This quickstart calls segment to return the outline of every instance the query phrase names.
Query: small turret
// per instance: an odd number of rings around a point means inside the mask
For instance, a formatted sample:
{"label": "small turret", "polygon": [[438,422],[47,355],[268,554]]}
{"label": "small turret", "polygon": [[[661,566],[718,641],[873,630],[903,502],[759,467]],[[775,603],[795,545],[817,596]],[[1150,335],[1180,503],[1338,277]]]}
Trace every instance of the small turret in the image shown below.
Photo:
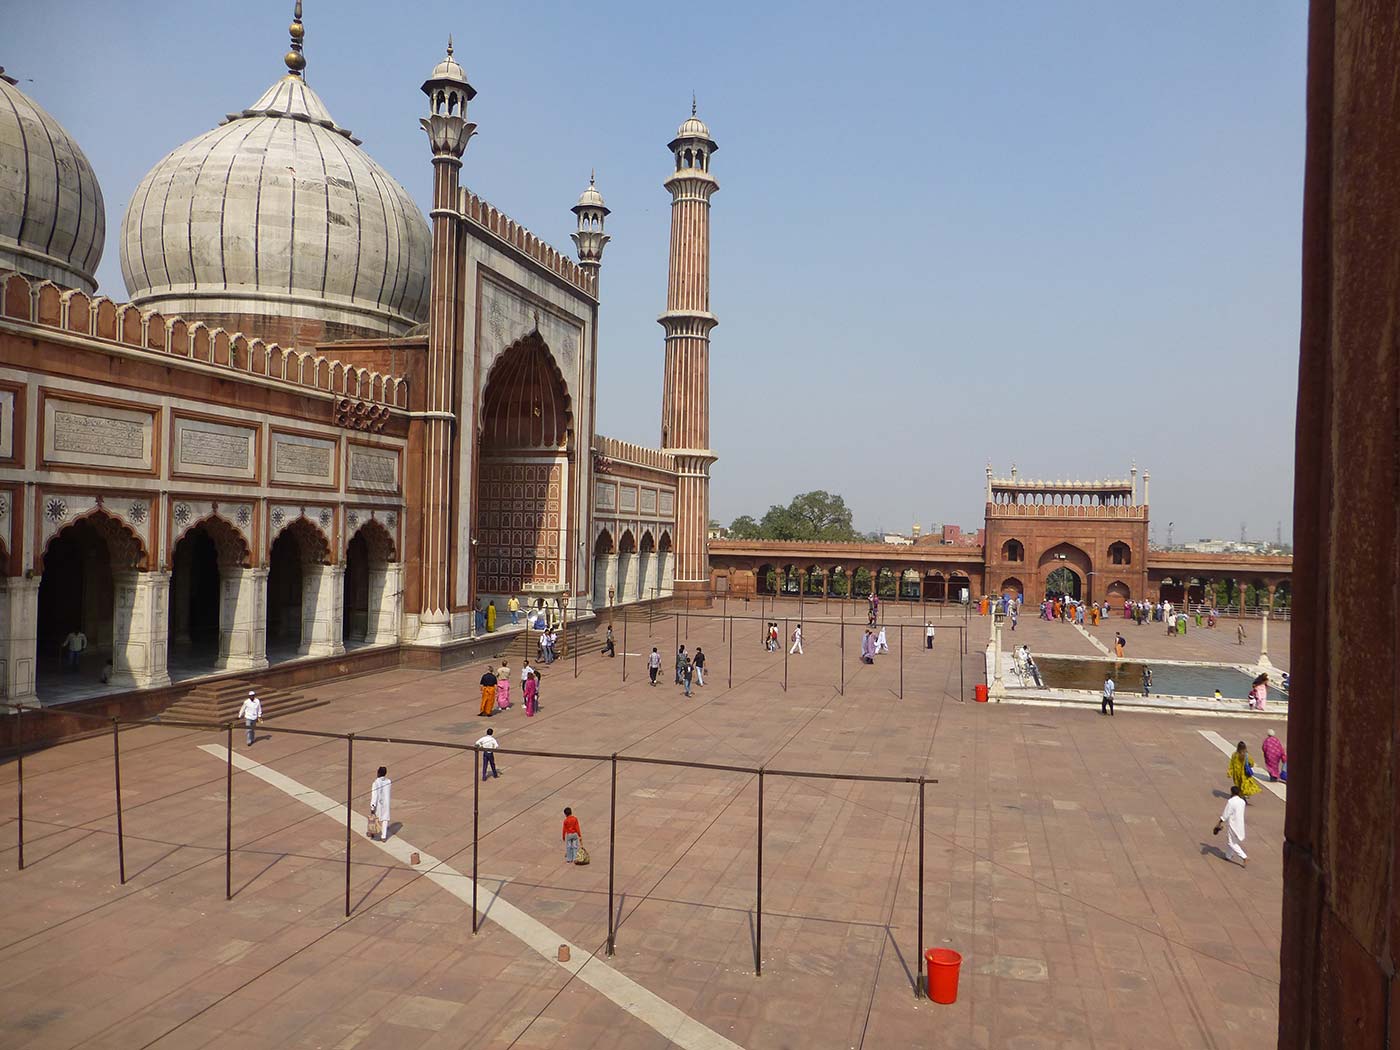
{"label": "small turret", "polygon": [[589,185],[580,196],[577,203],[571,210],[577,217],[577,231],[571,235],[577,249],[580,265],[592,273],[596,281],[604,248],[611,238],[605,232],[605,218],[610,213],[601,194],[596,188],[596,172],[590,174]]}

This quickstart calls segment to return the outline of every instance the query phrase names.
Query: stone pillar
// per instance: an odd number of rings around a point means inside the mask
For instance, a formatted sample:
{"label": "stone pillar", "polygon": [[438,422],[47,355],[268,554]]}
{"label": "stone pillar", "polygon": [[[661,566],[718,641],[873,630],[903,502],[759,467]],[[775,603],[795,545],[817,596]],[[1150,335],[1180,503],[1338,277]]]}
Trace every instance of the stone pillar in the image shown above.
{"label": "stone pillar", "polygon": [[325,565],[312,563],[303,566],[302,613],[302,627],[299,654],[311,656],[336,656],[344,653],[343,636],[343,589],[345,569],[343,564]]}
{"label": "stone pillar", "polygon": [[1268,610],[1261,615],[1260,629],[1261,647],[1259,661],[1260,666],[1267,666],[1269,663],[1268,650],[1268,629],[1270,616]]}
{"label": "stone pillar", "polygon": [[618,553],[617,558],[615,584],[617,594],[616,599],[617,604],[625,604],[631,601],[630,592],[632,585],[631,570],[635,561],[635,553]]}
{"label": "stone pillar", "polygon": [[41,578],[8,577],[0,579],[0,698],[6,703],[28,705],[37,703],[35,688],[37,643],[38,593]]}
{"label": "stone pillar", "polygon": [[652,567],[653,555],[649,552],[640,552],[637,556],[637,593],[639,601],[644,601],[652,597],[654,582],[649,576],[649,571]]}
{"label": "stone pillar", "polygon": [[390,562],[380,566],[371,566],[368,572],[368,623],[365,642],[375,645],[393,643],[399,641],[399,627],[402,605],[402,564],[397,562]]}
{"label": "stone pillar", "polygon": [[168,643],[168,605],[171,573],[127,570],[113,573],[114,601],[111,684],[117,688],[139,689],[160,687],[171,684],[167,669]]}
{"label": "stone pillar", "polygon": [[663,561],[661,568],[661,592],[663,596],[670,596],[674,591],[674,555],[668,552],[662,555]]}
{"label": "stone pillar", "polygon": [[1281,1050],[1376,1050],[1396,1046],[1400,998],[1400,709],[1394,669],[1400,662],[1400,615],[1393,597],[1400,581],[1400,438],[1395,415],[1400,386],[1400,332],[1395,323],[1395,291],[1400,279],[1400,6],[1368,0],[1312,0],[1309,30],[1301,330],[1295,443],[1293,602],[1305,614],[1291,621],[1292,692],[1288,715],[1289,776],[1283,860],[1284,877],[1278,1035]]}
{"label": "stone pillar", "polygon": [[269,667],[266,652],[266,629],[268,568],[220,567],[220,629],[218,666],[220,670],[260,670]]}
{"label": "stone pillar", "polygon": [[170,640],[172,645],[177,644],[188,647],[191,643],[190,628],[190,590],[193,571],[193,562],[188,544],[183,545],[176,543],[171,588],[171,613],[172,627]]}

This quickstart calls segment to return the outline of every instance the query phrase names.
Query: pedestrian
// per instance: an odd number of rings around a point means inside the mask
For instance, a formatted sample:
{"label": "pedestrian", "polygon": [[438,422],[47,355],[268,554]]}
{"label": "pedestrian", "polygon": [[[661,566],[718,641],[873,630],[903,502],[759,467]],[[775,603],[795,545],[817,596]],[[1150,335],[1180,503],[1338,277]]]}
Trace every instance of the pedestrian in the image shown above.
{"label": "pedestrian", "polygon": [[704,685],[704,672],[705,656],[702,649],[698,645],[694,657],[693,664],[697,683],[700,687]]}
{"label": "pedestrian", "polygon": [[656,686],[661,660],[657,648],[654,646],[648,658],[648,669],[651,686]]}
{"label": "pedestrian", "polygon": [[78,672],[80,668],[82,654],[88,646],[88,640],[84,632],[79,628],[67,634],[61,645],[63,661],[71,672]]}
{"label": "pedestrian", "polygon": [[380,841],[386,841],[389,836],[391,801],[391,782],[385,766],[379,766],[377,772],[377,776],[372,784],[370,796],[370,815],[377,819],[380,826]]}
{"label": "pedestrian", "polygon": [[1237,625],[1237,644],[1243,645],[1245,640],[1246,634],[1244,625],[1241,623]]}
{"label": "pedestrian", "polygon": [[573,813],[571,808],[565,806],[562,833],[565,850],[565,862],[571,864],[576,860],[578,850],[582,844],[580,823]]}
{"label": "pedestrian", "polygon": [[262,717],[262,705],[254,690],[249,690],[247,695],[240,708],[238,717],[246,723],[246,746],[252,747],[255,739],[255,725]]}
{"label": "pedestrian", "polygon": [[932,650],[934,646],[935,632],[935,628],[932,622],[926,622],[926,633],[925,638],[927,650]]}
{"label": "pedestrian", "polygon": [[1228,770],[1231,781],[1247,804],[1247,800],[1262,789],[1254,777],[1254,769],[1244,741],[1240,741],[1230,760]]}
{"label": "pedestrian", "polygon": [[1152,684],[1152,672],[1149,666],[1144,665],[1142,672],[1142,687],[1144,699],[1149,697]]}
{"label": "pedestrian", "polygon": [[685,692],[685,696],[690,697],[692,694],[692,684],[694,673],[694,666],[692,661],[689,656],[685,656],[681,674],[684,684]]}
{"label": "pedestrian", "polygon": [[1265,710],[1268,688],[1268,673],[1261,673],[1255,678],[1249,691],[1249,704],[1252,709],[1261,711]]}
{"label": "pedestrian", "polygon": [[480,680],[481,690],[481,707],[478,717],[488,717],[492,715],[494,710],[497,684],[497,678],[492,667],[488,665]]}
{"label": "pedestrian", "polygon": [[675,684],[682,684],[682,677],[684,669],[689,662],[685,645],[681,644],[677,651],[675,662]]}
{"label": "pedestrian", "polygon": [[792,634],[792,642],[789,653],[804,654],[802,642],[802,626],[799,622],[795,627]]}
{"label": "pedestrian", "polygon": [[507,661],[503,659],[502,664],[497,668],[495,675],[497,680],[495,702],[497,710],[506,710],[511,706],[510,697],[510,669]]}
{"label": "pedestrian", "polygon": [[1261,747],[1266,767],[1272,780],[1277,781],[1281,779],[1286,780],[1286,768],[1287,756],[1283,744],[1277,737],[1273,729],[1269,729]]}
{"label": "pedestrian", "polygon": [[885,627],[881,626],[875,641],[875,650],[876,654],[887,654],[890,652]]}
{"label": "pedestrian", "polygon": [[1114,713],[1114,699],[1116,686],[1111,674],[1106,674],[1102,690],[1101,709],[1101,714],[1106,714],[1112,716]]}
{"label": "pedestrian", "polygon": [[1245,811],[1246,801],[1239,786],[1232,786],[1230,797],[1227,801],[1217,824],[1213,830],[1213,834],[1219,834],[1223,826],[1227,831],[1227,845],[1230,852],[1238,856],[1241,867],[1246,866],[1248,858],[1243,848],[1245,836]]}
{"label": "pedestrian", "polygon": [[1126,640],[1120,633],[1115,633],[1115,654],[1118,658],[1122,658],[1125,654]]}
{"label": "pedestrian", "polygon": [[600,654],[615,658],[615,648],[613,627],[610,623],[607,627],[605,641],[603,648]]}
{"label": "pedestrian", "polygon": [[1010,615],[1011,629],[1013,632],[1016,630],[1018,622],[1018,608],[1013,605],[1010,610]]}
{"label": "pedestrian", "polygon": [[517,597],[513,595],[509,600],[507,607],[511,618],[512,625],[517,625],[520,608],[520,604]]}
{"label": "pedestrian", "polygon": [[533,671],[528,671],[522,689],[524,700],[525,713],[527,717],[533,717],[537,711],[538,685],[538,679]]}
{"label": "pedestrian", "polygon": [[487,779],[488,769],[495,778],[500,777],[496,765],[494,752],[499,745],[494,735],[494,729],[488,727],[485,734],[474,743],[481,753],[482,773],[482,781]]}
{"label": "pedestrian", "polygon": [[496,627],[497,613],[494,598],[488,604],[486,612],[486,630],[493,633]]}
{"label": "pedestrian", "polygon": [[875,662],[876,648],[875,636],[868,627],[865,631],[861,648],[863,662],[867,664],[872,664]]}

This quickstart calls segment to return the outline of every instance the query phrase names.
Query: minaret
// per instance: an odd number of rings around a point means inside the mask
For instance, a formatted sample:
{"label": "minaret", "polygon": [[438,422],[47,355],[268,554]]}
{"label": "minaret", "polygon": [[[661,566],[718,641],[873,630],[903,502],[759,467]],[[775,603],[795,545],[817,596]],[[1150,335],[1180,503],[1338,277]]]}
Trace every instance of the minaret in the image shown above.
{"label": "minaret", "polygon": [[577,249],[580,266],[592,275],[595,292],[603,251],[610,238],[604,231],[606,217],[610,212],[595,185],[596,173],[591,173],[589,185],[580,196],[577,203],[571,210],[577,217],[577,231],[571,235]]}
{"label": "minaret", "polygon": [[450,613],[452,603],[448,575],[451,536],[450,469],[454,419],[452,413],[453,356],[457,338],[456,216],[461,158],[477,126],[466,119],[467,104],[476,94],[454,56],[450,37],[446,55],[421,87],[430,100],[430,115],[420,121],[430,140],[433,156],[432,252],[430,262],[430,292],[425,399],[421,525],[419,628],[418,642],[445,642],[451,636]]}
{"label": "minaret", "polygon": [[708,537],[708,491],[710,466],[717,458],[709,446],[708,354],[710,333],[718,321],[709,311],[709,234],[710,198],[719,185],[710,172],[710,160],[717,147],[706,125],[696,117],[694,100],[691,117],[681,124],[676,137],[667,145],[675,157],[675,171],[663,184],[673,194],[667,308],[659,319],[666,332],[661,448],[675,456],[678,474],[674,548],[676,593],[709,591]]}

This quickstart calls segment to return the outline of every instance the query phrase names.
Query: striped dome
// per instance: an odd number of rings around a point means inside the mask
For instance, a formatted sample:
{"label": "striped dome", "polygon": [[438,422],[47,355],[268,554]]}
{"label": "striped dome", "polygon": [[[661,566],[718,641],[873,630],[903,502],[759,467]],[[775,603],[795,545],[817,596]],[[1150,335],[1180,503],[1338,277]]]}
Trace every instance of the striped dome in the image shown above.
{"label": "striped dome", "polygon": [[59,123],[0,71],[0,267],[91,293],[96,288],[95,271],[101,257],[105,235],[105,211],[102,193],[86,156]]}
{"label": "striped dome", "polygon": [[121,230],[121,266],[131,301],[172,314],[257,314],[313,319],[370,332],[399,335],[427,317],[430,234],[425,218],[400,184],[359,147],[359,140],[335,123],[323,102],[297,73],[289,73],[271,86],[252,106],[172,152],[147,174],[131,199]]}

